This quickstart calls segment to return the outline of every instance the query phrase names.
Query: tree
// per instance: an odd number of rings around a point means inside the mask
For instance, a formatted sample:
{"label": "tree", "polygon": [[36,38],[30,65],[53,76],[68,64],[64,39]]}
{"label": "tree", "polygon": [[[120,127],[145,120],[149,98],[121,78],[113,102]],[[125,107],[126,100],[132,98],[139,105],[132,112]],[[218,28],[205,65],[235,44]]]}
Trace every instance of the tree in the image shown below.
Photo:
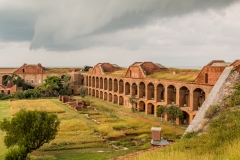
{"label": "tree", "polygon": [[79,89],[80,95],[83,99],[87,94],[87,89],[88,91],[87,87],[83,86],[82,85]]}
{"label": "tree", "polygon": [[162,119],[164,111],[166,107],[161,105],[157,107],[157,114],[160,115],[161,119],[162,122],[163,119],[163,117]]}
{"label": "tree", "polygon": [[136,111],[136,107],[137,101],[136,96],[131,96],[128,100],[132,106],[131,110],[132,108],[132,112],[135,112]]}
{"label": "tree", "polygon": [[65,75],[61,81],[62,85],[62,88],[61,88],[59,93],[62,95],[71,95],[72,93],[71,92],[70,85],[75,81],[73,80],[72,80],[70,75]]}
{"label": "tree", "polygon": [[[16,114],[11,120],[3,119],[0,123],[0,128],[1,130],[6,132],[6,136],[4,138],[4,142],[7,147],[7,148],[11,147],[8,153],[7,156],[11,156],[11,154],[12,153],[17,155],[12,155],[13,156],[15,156],[26,157],[22,159],[26,158],[28,153],[32,151],[37,149],[45,143],[47,143],[51,140],[54,139],[59,127],[60,122],[56,114],[50,114],[45,111],[30,111],[22,110]],[[14,146],[18,146],[18,149],[14,148]],[[12,159],[10,158],[8,157],[8,159]]]}
{"label": "tree", "polygon": [[61,78],[60,78],[56,76],[48,76],[44,81],[44,82],[40,87],[40,88],[45,94],[45,96],[49,97],[56,96],[60,93],[59,92],[62,88]]}
{"label": "tree", "polygon": [[179,107],[175,105],[170,105],[166,107],[165,112],[169,115],[171,116],[171,120],[173,124],[174,124],[174,123],[176,120],[176,118],[182,117],[183,113]]}

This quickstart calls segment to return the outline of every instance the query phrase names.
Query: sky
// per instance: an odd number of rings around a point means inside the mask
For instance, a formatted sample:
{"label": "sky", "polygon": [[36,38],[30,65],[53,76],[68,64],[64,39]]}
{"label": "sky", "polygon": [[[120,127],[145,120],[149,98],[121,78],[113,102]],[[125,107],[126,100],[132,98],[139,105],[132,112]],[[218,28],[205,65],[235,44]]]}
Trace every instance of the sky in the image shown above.
{"label": "sky", "polygon": [[82,67],[86,65],[93,66],[98,63],[105,62],[116,64],[123,67],[127,67],[135,62],[151,61],[169,67],[200,67],[205,65],[212,60],[224,60],[227,62],[232,62],[236,59],[240,59],[240,0],[128,0],[43,0],[39,1],[35,0],[0,0],[0,67],[21,67],[24,63],[31,64],[41,63],[44,67]]}

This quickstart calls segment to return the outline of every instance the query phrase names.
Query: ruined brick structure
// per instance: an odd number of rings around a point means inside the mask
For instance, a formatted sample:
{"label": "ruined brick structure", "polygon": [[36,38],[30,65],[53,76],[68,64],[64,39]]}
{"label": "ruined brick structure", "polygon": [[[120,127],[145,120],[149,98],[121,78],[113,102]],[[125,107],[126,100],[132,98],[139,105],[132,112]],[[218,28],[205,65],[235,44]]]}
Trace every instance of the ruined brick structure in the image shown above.
{"label": "ruined brick structure", "polygon": [[[61,70],[57,72],[48,68],[43,67],[41,64],[34,65],[30,64],[23,64],[20,68],[16,69],[0,69],[0,81],[1,87],[0,85],[0,90],[7,90],[7,91],[3,91],[8,94],[12,94],[13,92],[17,91],[17,88],[16,87],[11,89],[10,87],[4,86],[3,87],[3,83],[7,77],[13,75],[11,74],[16,74],[26,81],[25,82],[32,86],[33,87],[37,87],[41,86],[44,81],[47,77],[48,76],[57,76],[61,78],[63,78],[66,74],[70,75],[72,80],[74,80],[73,84],[70,86],[73,94],[78,94],[79,92],[78,90],[83,83],[83,77],[80,73],[80,72],[75,69],[69,69],[61,71]],[[8,89],[9,90],[11,91],[9,93]]]}
{"label": "ruined brick structure", "polygon": [[[136,96],[137,100],[137,109],[139,112],[143,112],[157,116],[156,112],[157,106],[162,105],[174,104],[178,105],[183,112],[184,112],[184,116],[182,120],[178,119],[178,123],[182,123],[189,124],[192,120],[208,95],[221,74],[227,65],[231,65],[221,60],[215,60],[204,66],[194,82],[188,82],[169,80],[146,78],[147,75],[157,72],[165,71],[167,68],[159,64],[155,64],[151,62],[137,62],[132,64],[128,69],[125,76],[121,77],[102,73],[100,74],[98,65],[95,66],[92,71],[84,75],[85,84],[88,88],[88,94],[95,97],[120,105],[130,108],[129,98],[132,96]],[[239,67],[239,60],[233,63],[237,67]],[[165,115],[165,121],[170,118],[166,115]]]}

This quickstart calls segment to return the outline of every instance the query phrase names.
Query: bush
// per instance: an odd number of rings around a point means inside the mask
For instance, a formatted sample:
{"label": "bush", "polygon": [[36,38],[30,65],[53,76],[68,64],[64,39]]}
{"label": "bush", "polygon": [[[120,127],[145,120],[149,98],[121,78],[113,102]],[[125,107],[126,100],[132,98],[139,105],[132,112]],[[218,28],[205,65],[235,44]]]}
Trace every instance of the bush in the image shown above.
{"label": "bush", "polygon": [[24,93],[26,99],[35,99],[43,97],[42,96],[42,92],[41,94],[40,90],[36,89],[27,89],[29,90],[25,90]]}
{"label": "bush", "polygon": [[16,145],[16,146],[11,147],[8,152],[7,152],[5,156],[5,160],[26,160],[27,158],[28,152],[27,154],[26,148],[22,146],[20,147]]}
{"label": "bush", "polygon": [[216,113],[220,111],[220,106],[218,105],[211,105],[205,113],[205,118],[213,118],[216,114]]}
{"label": "bush", "polygon": [[23,91],[17,91],[13,93],[12,96],[13,98],[20,99],[24,99],[25,97],[25,95]]}
{"label": "bush", "polygon": [[12,98],[12,96],[10,94],[0,93],[0,100],[4,100]]}

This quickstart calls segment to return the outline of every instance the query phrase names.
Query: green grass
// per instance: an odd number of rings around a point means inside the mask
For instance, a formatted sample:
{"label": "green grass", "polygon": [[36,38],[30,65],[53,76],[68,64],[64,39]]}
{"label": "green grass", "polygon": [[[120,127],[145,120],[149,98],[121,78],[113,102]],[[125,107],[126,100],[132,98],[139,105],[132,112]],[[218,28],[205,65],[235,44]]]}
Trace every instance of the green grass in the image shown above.
{"label": "green grass", "polygon": [[[8,118],[10,116],[9,107],[9,101],[4,101],[0,100],[0,120],[2,120],[4,118]],[[0,159],[3,159],[4,155],[5,154],[7,150],[5,146],[3,141],[5,133],[0,130]]]}
{"label": "green grass", "polygon": [[217,116],[210,120],[209,124],[208,133],[203,133],[198,135],[194,133],[191,137],[193,138],[184,138],[180,141],[178,143],[174,144],[170,147],[166,148],[156,151],[144,153],[138,156],[131,159],[132,160],[147,160],[158,159],[173,160],[177,159],[186,160],[191,159],[200,160],[204,159],[211,160],[220,160],[225,159],[234,160],[240,158],[240,153],[239,149],[240,145],[240,111],[239,107],[228,109],[224,109],[219,112]]}
{"label": "green grass", "polygon": [[[56,107],[65,112],[58,112],[57,114],[61,122],[58,134],[54,140],[47,144],[45,144],[39,149],[30,154],[31,159],[41,160],[46,159],[52,160],[57,159],[63,160],[76,159],[110,159],[141,150],[147,149],[151,147],[150,142],[150,129],[154,126],[160,126],[162,125],[159,119],[151,115],[146,115],[142,113],[135,112],[134,114],[159,122],[158,125],[147,122],[139,119],[127,114],[123,114],[121,111],[128,113],[132,113],[130,109],[95,98],[87,97],[84,99],[91,101],[91,106],[97,108],[97,112],[93,110],[89,111],[86,110],[83,112],[91,114],[90,118],[88,118],[81,112],[74,111],[73,109],[64,105],[56,99],[44,99],[44,104],[51,104],[47,109],[56,108]],[[37,106],[40,102],[36,100],[27,100],[25,101],[15,101],[14,106],[18,106],[20,108],[33,109],[28,105]],[[0,106],[1,114],[0,118],[9,117],[9,101],[1,101]],[[181,134],[175,132],[164,126],[164,135],[174,140],[178,140]],[[2,156],[7,151],[2,142],[1,145],[0,152]],[[183,133],[184,129],[183,128],[165,123],[164,125],[170,127],[176,127]],[[132,142],[133,140],[138,142],[140,146],[134,146]],[[102,136],[114,139],[108,142]],[[101,126],[93,121],[93,120],[101,122]],[[123,150],[124,146],[128,148],[128,150]],[[2,140],[4,135],[0,133],[1,138]],[[109,105],[113,106],[114,108],[106,107]],[[118,150],[114,148],[113,145],[117,146]],[[20,102],[21,106],[16,103]],[[125,134],[129,134],[129,136],[125,136]]]}

